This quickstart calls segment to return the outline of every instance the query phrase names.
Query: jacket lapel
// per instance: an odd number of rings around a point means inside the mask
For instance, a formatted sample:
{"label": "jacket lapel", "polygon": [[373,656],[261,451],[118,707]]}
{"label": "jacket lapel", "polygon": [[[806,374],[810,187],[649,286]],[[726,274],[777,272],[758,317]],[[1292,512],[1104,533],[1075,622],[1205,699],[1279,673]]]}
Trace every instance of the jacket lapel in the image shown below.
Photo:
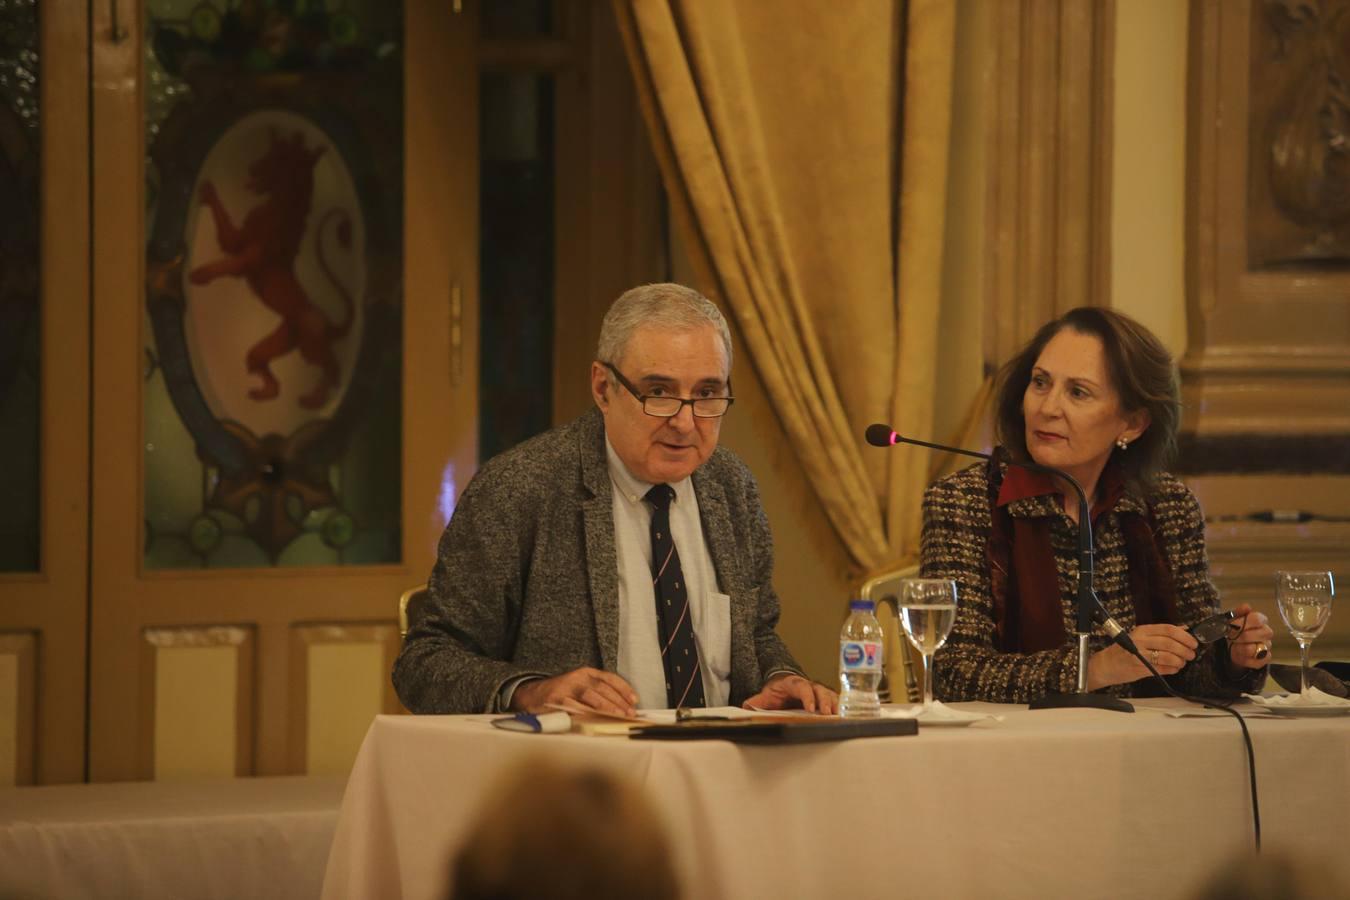
{"label": "jacket lapel", "polygon": [[703,477],[701,470],[697,470],[693,477],[705,540],[717,574],[718,587],[721,592],[731,594],[734,602],[736,594],[742,583],[738,557],[735,551],[735,540],[729,508],[721,485]]}
{"label": "jacket lapel", "polygon": [[716,572],[718,591],[729,596],[732,698],[743,698],[752,695],[757,690],[758,666],[752,651],[754,646],[754,605],[749,593],[741,567],[729,505],[722,485],[709,478],[701,467],[693,476],[705,541]]}
{"label": "jacket lapel", "polygon": [[598,646],[600,650],[602,669],[616,671],[618,659],[619,606],[617,588],[617,562],[614,533],[612,485],[610,479],[605,448],[603,419],[598,410],[593,410],[578,439],[583,485],[590,496],[582,501],[585,557]]}

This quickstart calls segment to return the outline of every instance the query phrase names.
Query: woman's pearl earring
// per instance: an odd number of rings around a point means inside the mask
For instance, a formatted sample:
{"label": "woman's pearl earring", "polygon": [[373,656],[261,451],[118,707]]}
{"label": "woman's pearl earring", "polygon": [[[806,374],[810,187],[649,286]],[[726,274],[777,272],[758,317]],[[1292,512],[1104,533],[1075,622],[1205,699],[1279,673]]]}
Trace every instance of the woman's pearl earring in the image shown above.
{"label": "woman's pearl earring", "polygon": [[1115,445],[1120,449],[1125,450],[1128,446],[1128,442],[1122,437],[1116,439]]}

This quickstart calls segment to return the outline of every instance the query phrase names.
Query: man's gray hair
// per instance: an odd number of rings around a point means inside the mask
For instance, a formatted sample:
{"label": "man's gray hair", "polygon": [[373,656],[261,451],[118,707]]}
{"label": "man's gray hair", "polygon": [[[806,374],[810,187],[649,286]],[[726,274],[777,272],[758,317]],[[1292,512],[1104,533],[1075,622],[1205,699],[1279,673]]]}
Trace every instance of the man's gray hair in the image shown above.
{"label": "man's gray hair", "polygon": [[604,317],[598,343],[597,360],[618,365],[629,340],[637,329],[644,326],[652,326],[674,330],[689,330],[712,324],[725,348],[727,369],[730,373],[732,358],[732,342],[727,322],[717,306],[695,290],[677,283],[657,283],[638,286],[627,291],[614,302]]}

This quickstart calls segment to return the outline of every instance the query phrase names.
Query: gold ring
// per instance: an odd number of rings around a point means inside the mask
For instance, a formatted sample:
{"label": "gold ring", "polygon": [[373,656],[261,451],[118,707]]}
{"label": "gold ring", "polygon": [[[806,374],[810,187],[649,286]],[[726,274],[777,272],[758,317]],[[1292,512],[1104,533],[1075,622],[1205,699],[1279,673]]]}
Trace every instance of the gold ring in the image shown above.
{"label": "gold ring", "polygon": [[1158,651],[1155,649],[1151,649],[1150,651],[1151,661],[1156,668],[1158,661]]}

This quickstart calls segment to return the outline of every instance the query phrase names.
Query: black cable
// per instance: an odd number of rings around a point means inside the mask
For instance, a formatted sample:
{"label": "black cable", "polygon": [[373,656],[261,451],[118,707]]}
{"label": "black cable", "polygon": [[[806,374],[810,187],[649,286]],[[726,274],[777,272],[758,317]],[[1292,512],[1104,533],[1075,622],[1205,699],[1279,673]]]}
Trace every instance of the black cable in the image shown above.
{"label": "black cable", "polygon": [[1123,632],[1113,640],[1118,644],[1139,659],[1168,694],[1179,699],[1209,708],[1222,710],[1236,718],[1243,734],[1248,761],[1249,779],[1252,804],[1255,847],[1259,854],[1261,847],[1261,830],[1253,744],[1248,729],[1242,716],[1229,705],[1214,699],[1197,698],[1177,692],[1142,654],[1127,633]]}
{"label": "black cable", "polygon": [[1326,522],[1350,522],[1350,516],[1324,514],[1311,512],[1306,510],[1278,510],[1272,509],[1240,514],[1217,515],[1214,521],[1227,522],[1235,522],[1252,521],[1277,524],[1303,524],[1311,521]]}

